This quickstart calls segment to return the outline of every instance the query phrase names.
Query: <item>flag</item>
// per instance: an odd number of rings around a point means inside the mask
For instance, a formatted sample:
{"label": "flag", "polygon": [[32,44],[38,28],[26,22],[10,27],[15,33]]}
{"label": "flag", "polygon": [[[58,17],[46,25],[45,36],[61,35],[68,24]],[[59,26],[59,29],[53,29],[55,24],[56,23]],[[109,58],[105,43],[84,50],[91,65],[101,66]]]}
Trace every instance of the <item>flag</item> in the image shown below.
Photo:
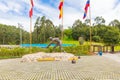
{"label": "flag", "polygon": [[84,20],[87,15],[88,8],[90,5],[90,0],[87,0],[84,10],[85,10],[84,13],[84,14],[83,18]]}
{"label": "flag", "polygon": [[29,17],[31,18],[33,14],[33,8],[31,8],[29,12]]}
{"label": "flag", "polygon": [[30,0],[32,7],[34,6],[33,1],[34,0]]}
{"label": "flag", "polygon": [[59,16],[59,20],[63,15],[63,6],[64,0],[61,0],[59,6],[60,13]]}
{"label": "flag", "polygon": [[33,0],[30,0],[31,7],[29,13],[29,17],[31,18],[33,14],[33,6],[34,8]]}

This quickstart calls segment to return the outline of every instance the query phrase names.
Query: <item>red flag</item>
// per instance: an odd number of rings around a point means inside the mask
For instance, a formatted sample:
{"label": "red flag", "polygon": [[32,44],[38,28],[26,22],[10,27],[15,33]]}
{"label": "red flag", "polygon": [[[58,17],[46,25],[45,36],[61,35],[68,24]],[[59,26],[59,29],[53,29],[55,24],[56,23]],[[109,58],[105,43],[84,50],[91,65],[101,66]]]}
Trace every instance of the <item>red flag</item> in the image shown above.
{"label": "red flag", "polygon": [[34,0],[31,0],[31,2],[32,8],[34,6],[33,1]]}
{"label": "red flag", "polygon": [[34,3],[33,5],[33,0],[30,0],[31,6],[29,13],[29,17],[31,18],[33,14],[33,9]]}
{"label": "red flag", "polygon": [[64,0],[61,0],[59,6],[60,13],[59,16],[59,20],[63,15],[63,4]]}
{"label": "red flag", "polygon": [[29,12],[29,17],[31,18],[33,14],[33,9],[31,8]]}
{"label": "red flag", "polygon": [[90,0],[87,0],[84,10],[85,10],[83,18],[84,20],[87,15],[88,8],[90,5]]}

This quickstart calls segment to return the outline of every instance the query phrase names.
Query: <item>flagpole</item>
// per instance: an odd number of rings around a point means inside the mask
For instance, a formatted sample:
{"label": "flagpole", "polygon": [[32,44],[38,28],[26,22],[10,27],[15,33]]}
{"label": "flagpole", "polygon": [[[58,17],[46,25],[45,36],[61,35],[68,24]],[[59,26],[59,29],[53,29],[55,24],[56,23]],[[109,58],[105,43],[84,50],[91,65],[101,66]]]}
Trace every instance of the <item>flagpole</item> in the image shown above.
{"label": "flagpole", "polygon": [[62,8],[62,22],[61,20],[62,24],[62,28],[61,31],[62,29],[61,36],[61,40],[63,40],[63,28],[64,30],[63,25],[63,6]]}
{"label": "flagpole", "polygon": [[32,53],[32,50],[31,52],[32,49],[32,45],[31,47],[32,41],[32,17],[30,17],[30,53]]}
{"label": "flagpole", "polygon": [[31,47],[32,43],[32,21],[33,9],[34,3],[33,5],[33,0],[30,0],[31,8],[29,12],[30,22],[30,53],[32,53],[32,45]]}
{"label": "flagpole", "polygon": [[90,24],[90,55],[92,52],[92,31],[91,27],[92,29],[91,24],[91,4],[89,7],[89,12]]}
{"label": "flagpole", "polygon": [[[63,5],[64,5],[64,0],[60,0],[59,9],[60,10],[59,19],[61,19],[61,25],[60,28],[61,28],[61,40],[63,40]],[[62,19],[61,19],[62,18]]]}

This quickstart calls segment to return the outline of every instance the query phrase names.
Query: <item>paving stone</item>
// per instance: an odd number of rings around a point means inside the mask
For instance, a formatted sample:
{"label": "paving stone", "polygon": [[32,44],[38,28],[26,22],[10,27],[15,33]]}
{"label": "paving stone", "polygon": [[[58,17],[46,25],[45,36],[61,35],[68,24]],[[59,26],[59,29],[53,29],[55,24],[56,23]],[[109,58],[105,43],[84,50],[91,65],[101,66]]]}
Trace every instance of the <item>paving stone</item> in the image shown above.
{"label": "paving stone", "polygon": [[120,62],[114,61],[113,59],[102,56],[82,56],[81,59],[76,62],[76,64],[72,64],[71,61],[55,61],[37,62],[27,62],[23,63],[19,62],[22,60],[20,58],[16,59],[12,59],[0,60],[0,80],[120,80]]}

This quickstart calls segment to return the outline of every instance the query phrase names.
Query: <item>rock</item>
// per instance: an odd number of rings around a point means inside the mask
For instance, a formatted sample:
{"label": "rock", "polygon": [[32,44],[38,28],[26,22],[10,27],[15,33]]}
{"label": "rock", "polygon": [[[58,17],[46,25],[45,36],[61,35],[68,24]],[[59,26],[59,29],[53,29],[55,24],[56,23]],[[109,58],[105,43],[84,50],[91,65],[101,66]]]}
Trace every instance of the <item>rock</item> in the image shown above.
{"label": "rock", "polygon": [[38,59],[41,60],[45,58],[47,59],[47,58],[51,59],[49,58],[55,58],[55,61],[66,61],[70,58],[75,56],[74,55],[69,53],[50,53],[38,52],[40,53],[28,54],[23,56],[21,60],[21,62],[37,62]]}
{"label": "rock", "polygon": [[78,60],[79,59],[82,57],[78,56]]}
{"label": "rock", "polygon": [[72,62],[72,64],[75,64],[76,62],[77,61],[73,59]]}

